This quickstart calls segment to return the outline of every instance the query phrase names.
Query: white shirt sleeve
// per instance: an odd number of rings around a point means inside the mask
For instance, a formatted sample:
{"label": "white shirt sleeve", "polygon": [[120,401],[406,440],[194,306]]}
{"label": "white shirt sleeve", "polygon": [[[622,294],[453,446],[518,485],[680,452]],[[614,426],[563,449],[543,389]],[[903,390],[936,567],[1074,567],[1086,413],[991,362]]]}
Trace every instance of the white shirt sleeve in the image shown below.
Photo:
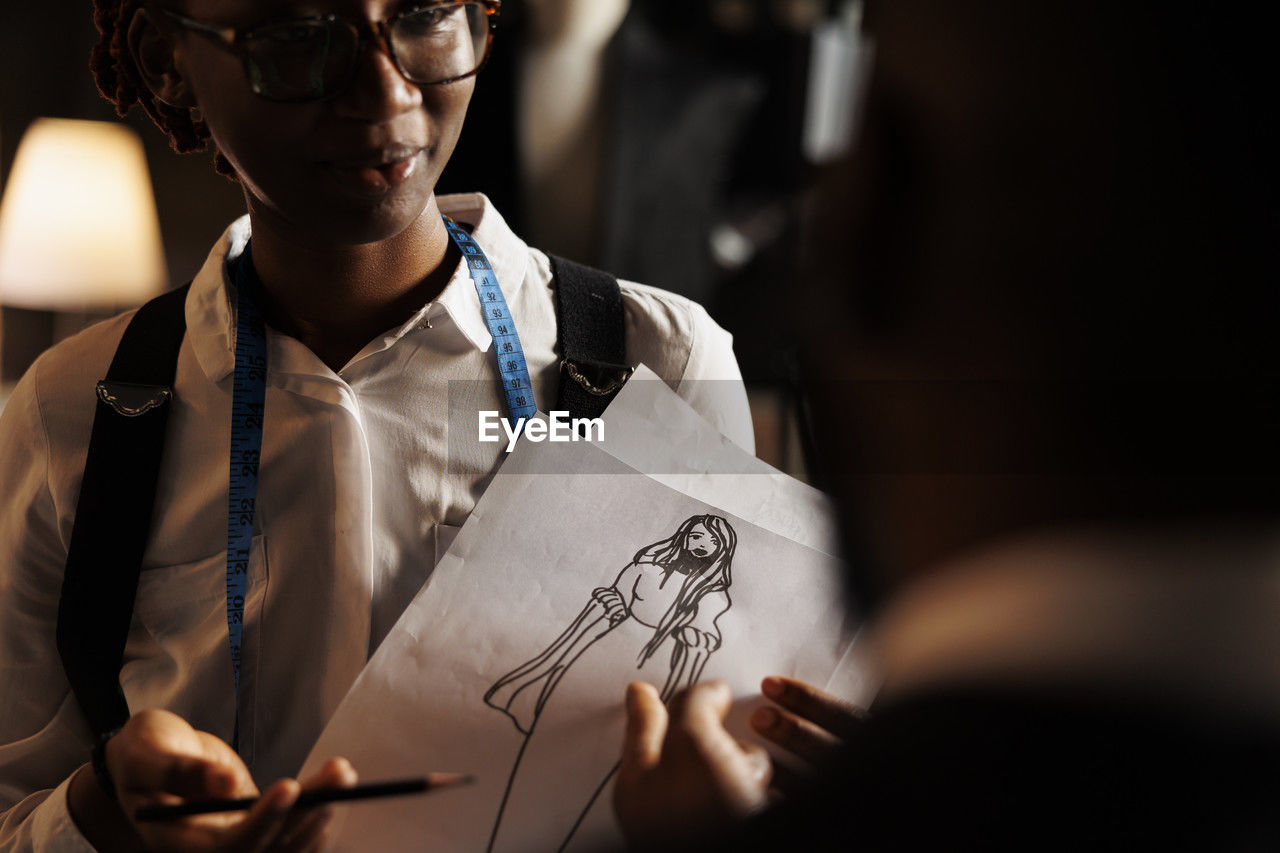
{"label": "white shirt sleeve", "polygon": [[646,364],[663,379],[700,415],[736,444],[754,454],[754,432],[744,384],[732,347],[732,336],[715,323],[703,307],[683,297],[643,285],[620,281],[626,315],[627,355],[631,364]]}
{"label": "white shirt sleeve", "polygon": [[67,798],[70,781],[69,777],[52,791],[45,790],[34,793],[0,815],[0,850],[4,853],[27,851],[38,853],[92,853],[95,849],[82,835],[69,814]]}
{"label": "white shirt sleeve", "polygon": [[702,306],[690,303],[693,325],[689,360],[676,391],[705,419],[741,448],[754,454],[755,450],[753,424],[743,380],[733,350],[733,336],[715,323]]}
{"label": "white shirt sleeve", "polygon": [[37,391],[38,365],[20,382],[0,416],[0,480],[5,494],[0,506],[0,772],[0,851],[92,850],[68,813],[66,796],[69,778],[87,759],[93,739],[66,681],[56,647],[56,623],[65,555],[48,478],[48,446]]}

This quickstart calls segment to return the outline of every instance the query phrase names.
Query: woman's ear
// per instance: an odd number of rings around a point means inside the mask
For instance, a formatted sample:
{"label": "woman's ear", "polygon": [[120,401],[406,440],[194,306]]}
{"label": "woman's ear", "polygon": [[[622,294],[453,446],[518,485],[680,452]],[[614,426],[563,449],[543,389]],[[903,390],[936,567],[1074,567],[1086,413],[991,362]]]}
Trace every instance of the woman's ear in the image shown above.
{"label": "woman's ear", "polygon": [[174,40],[168,33],[164,32],[146,9],[138,9],[131,20],[127,34],[128,48],[143,82],[158,100],[172,107],[189,108],[196,106],[195,100],[185,79],[178,66]]}

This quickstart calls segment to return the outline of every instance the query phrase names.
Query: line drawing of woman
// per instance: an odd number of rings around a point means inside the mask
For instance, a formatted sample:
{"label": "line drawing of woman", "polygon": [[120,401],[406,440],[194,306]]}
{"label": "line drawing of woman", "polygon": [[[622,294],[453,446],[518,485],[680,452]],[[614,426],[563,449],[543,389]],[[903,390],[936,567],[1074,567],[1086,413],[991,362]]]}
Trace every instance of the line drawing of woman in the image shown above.
{"label": "line drawing of woman", "polygon": [[[695,515],[686,519],[671,536],[640,549],[611,585],[594,589],[585,607],[544,651],[497,680],[484,695],[484,702],[507,715],[526,738],[516,758],[494,825],[487,850],[520,849],[534,839],[548,837],[547,790],[554,790],[569,802],[584,802],[584,808],[565,822],[560,850],[565,850],[614,774],[620,729],[605,743],[575,735],[600,718],[598,709],[583,709],[579,696],[601,696],[602,681],[616,680],[618,686],[610,695],[622,696],[624,684],[640,679],[662,684],[662,700],[698,680],[709,658],[722,644],[717,619],[730,609],[731,566],[738,535],[725,518],[715,515]],[[581,799],[563,770],[583,764]],[[601,674],[600,665],[617,660],[633,660],[635,665]]]}

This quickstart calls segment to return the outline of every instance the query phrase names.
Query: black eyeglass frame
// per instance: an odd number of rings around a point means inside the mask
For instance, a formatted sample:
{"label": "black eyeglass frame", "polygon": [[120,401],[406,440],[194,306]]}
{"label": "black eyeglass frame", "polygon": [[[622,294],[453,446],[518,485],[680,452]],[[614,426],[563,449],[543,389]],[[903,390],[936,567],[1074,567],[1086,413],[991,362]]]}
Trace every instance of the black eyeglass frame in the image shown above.
{"label": "black eyeglass frame", "polygon": [[[341,94],[353,81],[359,66],[364,43],[371,41],[379,42],[401,75],[417,85],[446,85],[474,76],[485,66],[491,51],[501,0],[437,0],[399,11],[388,18],[373,22],[359,21],[337,15],[314,16],[270,22],[247,27],[218,26],[190,18],[168,9],[159,9],[164,15],[183,28],[212,37],[241,59],[252,90],[258,96],[266,100],[283,103],[307,103],[328,100]],[[332,92],[315,97],[279,98],[264,92],[250,64],[255,62],[244,43],[252,40],[255,32],[264,28],[289,23],[313,23],[344,24],[356,33],[361,48],[354,53],[345,79],[335,85]],[[441,80],[429,81],[414,80],[406,71],[397,55],[391,39],[391,28],[400,18],[432,9],[474,5],[482,8],[487,16],[488,29],[483,53],[476,67],[468,73]]]}

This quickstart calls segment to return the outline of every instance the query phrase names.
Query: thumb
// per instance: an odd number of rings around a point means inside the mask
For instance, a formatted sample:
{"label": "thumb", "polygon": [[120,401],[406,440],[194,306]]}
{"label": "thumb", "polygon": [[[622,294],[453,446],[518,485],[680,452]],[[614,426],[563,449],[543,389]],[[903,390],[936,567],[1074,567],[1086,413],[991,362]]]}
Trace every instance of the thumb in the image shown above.
{"label": "thumb", "polygon": [[684,716],[699,726],[719,730],[732,705],[732,692],[727,682],[718,679],[695,685],[687,690],[683,711]]}
{"label": "thumb", "polygon": [[743,765],[750,778],[763,788],[768,786],[771,780],[773,771],[773,763],[767,751],[759,745],[754,743],[739,743],[743,754]]}
{"label": "thumb", "polygon": [[628,776],[636,775],[656,767],[661,757],[662,745],[668,725],[668,714],[656,689],[650,683],[634,682],[628,685],[626,696],[627,723],[619,773]]}

